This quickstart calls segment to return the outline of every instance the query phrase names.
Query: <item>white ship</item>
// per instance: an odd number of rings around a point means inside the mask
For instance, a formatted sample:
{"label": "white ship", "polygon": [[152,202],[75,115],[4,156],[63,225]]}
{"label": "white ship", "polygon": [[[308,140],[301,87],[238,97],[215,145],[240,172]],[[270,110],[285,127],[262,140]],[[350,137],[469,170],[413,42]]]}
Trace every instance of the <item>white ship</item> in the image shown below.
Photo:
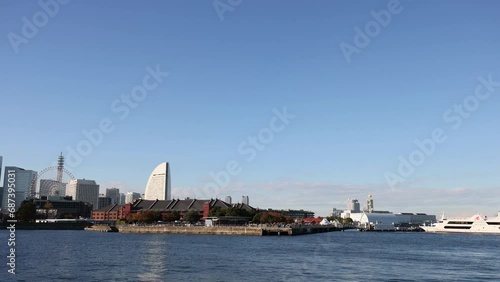
{"label": "white ship", "polygon": [[473,216],[469,218],[458,218],[446,219],[444,215],[440,221],[430,226],[419,226],[427,232],[462,233],[481,233],[500,234],[500,211],[497,216],[497,217],[488,219],[488,217],[483,215],[478,214]]}

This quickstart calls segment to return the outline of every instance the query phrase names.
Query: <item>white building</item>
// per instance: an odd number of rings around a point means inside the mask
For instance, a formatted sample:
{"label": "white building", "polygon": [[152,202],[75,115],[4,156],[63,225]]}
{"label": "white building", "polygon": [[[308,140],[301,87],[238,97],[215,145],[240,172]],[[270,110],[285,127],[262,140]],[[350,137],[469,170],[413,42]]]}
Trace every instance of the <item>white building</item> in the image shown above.
{"label": "white building", "polygon": [[249,204],[249,196],[242,196],[242,204],[250,205]]}
{"label": "white building", "polygon": [[144,198],[146,200],[171,200],[171,193],[170,168],[168,162],[164,162],[159,165],[154,169],[149,178],[146,186]]}
{"label": "white building", "polygon": [[[398,215],[390,213],[366,213],[365,212],[358,214],[360,215],[359,220],[357,217],[355,221],[359,222],[359,226],[365,228],[371,227],[374,230],[394,230],[394,224],[404,222],[406,218],[399,217]],[[352,214],[351,217],[352,219]],[[354,222],[354,217],[353,220]]]}
{"label": "white building", "polygon": [[232,204],[232,197],[230,196],[226,196],[224,201],[229,204]]}
{"label": "white building", "polygon": [[349,217],[353,220],[353,222],[357,223],[359,227],[366,228],[370,227],[374,230],[393,230],[395,224],[407,223],[410,224],[428,224],[436,222],[436,215],[429,215],[422,213],[402,213],[394,214],[390,212],[362,212],[360,213],[351,213]]}
{"label": "white building", "polygon": [[141,198],[141,194],[136,192],[127,192],[125,196],[125,203],[130,203],[134,201],[136,199],[137,199]]}
{"label": "white building", "polygon": [[70,180],[66,187],[66,196],[72,196],[73,200],[85,202],[89,203],[93,205],[93,210],[96,210],[98,208],[99,186],[94,180],[77,179],[75,180]]}
{"label": "white building", "polygon": [[359,213],[360,211],[360,204],[358,200],[357,199],[353,199],[349,201],[347,209],[348,210],[352,213]]}

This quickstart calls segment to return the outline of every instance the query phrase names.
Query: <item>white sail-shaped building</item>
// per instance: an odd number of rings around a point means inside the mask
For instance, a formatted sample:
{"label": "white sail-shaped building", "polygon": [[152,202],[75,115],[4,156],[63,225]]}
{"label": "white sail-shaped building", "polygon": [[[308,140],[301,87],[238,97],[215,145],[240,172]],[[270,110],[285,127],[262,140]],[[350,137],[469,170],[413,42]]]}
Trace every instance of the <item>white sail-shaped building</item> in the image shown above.
{"label": "white sail-shaped building", "polygon": [[171,200],[170,168],[168,162],[164,162],[159,165],[154,169],[149,178],[147,184],[145,191],[144,200]]}

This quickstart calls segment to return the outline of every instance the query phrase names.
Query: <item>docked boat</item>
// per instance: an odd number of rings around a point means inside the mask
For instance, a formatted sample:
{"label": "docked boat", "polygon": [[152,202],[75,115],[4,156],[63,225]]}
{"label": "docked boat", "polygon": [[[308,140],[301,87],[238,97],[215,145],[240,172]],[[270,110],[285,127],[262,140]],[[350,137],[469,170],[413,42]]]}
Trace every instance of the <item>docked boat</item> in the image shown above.
{"label": "docked boat", "polygon": [[434,224],[430,226],[420,226],[424,231],[429,232],[452,233],[481,233],[500,234],[500,211],[496,218],[489,218],[486,216],[478,214],[473,216],[469,218],[453,218],[447,219],[444,215],[439,222]]}

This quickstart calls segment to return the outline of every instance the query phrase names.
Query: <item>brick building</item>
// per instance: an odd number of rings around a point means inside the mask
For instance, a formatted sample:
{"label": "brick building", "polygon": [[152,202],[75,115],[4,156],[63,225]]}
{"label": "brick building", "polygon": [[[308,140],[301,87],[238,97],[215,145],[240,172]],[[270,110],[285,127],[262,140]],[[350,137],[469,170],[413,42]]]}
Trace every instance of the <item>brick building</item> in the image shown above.
{"label": "brick building", "polygon": [[182,218],[184,214],[190,210],[195,210],[199,212],[200,216],[207,217],[210,211],[214,208],[226,208],[230,207],[250,209],[255,210],[251,207],[243,204],[237,204],[231,205],[219,199],[199,200],[200,199],[170,200],[148,200],[138,199],[133,202],[123,205],[111,205],[92,212],[92,219],[99,220],[110,220],[125,219],[128,215],[144,211],[159,211],[165,214],[175,211],[179,212]]}

